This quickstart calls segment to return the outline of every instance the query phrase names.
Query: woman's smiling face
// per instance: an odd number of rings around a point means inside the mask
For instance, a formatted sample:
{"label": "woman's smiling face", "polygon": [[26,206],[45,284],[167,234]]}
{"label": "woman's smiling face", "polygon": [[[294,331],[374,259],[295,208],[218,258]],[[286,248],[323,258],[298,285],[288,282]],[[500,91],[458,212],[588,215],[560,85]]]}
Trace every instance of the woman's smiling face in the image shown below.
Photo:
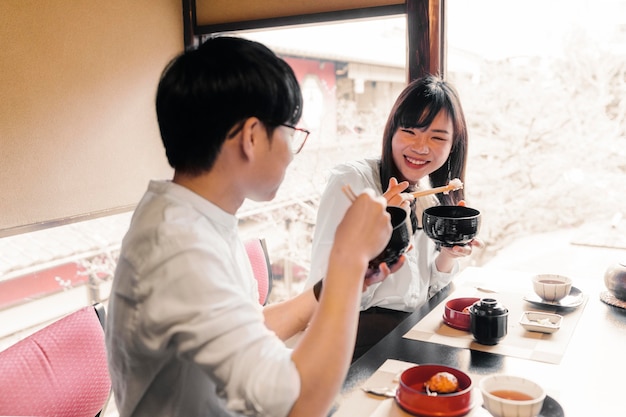
{"label": "woman's smiling face", "polygon": [[398,127],[392,139],[392,150],[394,163],[404,178],[397,180],[406,180],[415,185],[419,180],[440,168],[446,161],[452,148],[453,140],[453,123],[446,110],[441,110],[435,117],[430,125],[424,128],[410,128]]}

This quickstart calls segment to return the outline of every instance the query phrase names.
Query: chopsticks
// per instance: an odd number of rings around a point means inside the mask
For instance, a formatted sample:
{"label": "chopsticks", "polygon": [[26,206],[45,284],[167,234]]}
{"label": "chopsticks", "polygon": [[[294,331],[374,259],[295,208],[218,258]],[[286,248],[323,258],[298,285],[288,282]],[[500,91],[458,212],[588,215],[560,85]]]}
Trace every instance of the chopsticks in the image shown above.
{"label": "chopsticks", "polygon": [[356,200],[357,196],[353,191],[348,183],[347,185],[342,186],[342,190],[347,197],[351,202],[354,202]]}
{"label": "chopsticks", "polygon": [[[463,184],[458,178],[454,178],[445,186],[443,186],[411,193],[415,198],[424,196],[444,192],[442,193],[447,193],[451,191],[455,191],[459,189],[463,188]],[[342,188],[343,193],[347,196],[352,203],[358,196],[354,193],[349,184],[344,184]]]}
{"label": "chopsticks", "polygon": [[432,194],[441,193],[441,192],[446,193],[450,191],[455,191],[459,189],[463,188],[463,184],[457,177],[448,183],[448,185],[434,188],[426,190],[418,191],[411,193],[415,198],[420,197]]}

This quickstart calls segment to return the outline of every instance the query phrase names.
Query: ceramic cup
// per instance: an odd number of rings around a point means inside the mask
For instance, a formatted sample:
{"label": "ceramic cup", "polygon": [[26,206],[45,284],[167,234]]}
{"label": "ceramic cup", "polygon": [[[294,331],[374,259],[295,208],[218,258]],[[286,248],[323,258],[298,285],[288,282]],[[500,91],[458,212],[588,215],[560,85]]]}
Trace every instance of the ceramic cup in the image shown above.
{"label": "ceramic cup", "polygon": [[390,215],[393,229],[391,237],[385,249],[377,256],[369,262],[369,268],[374,269],[378,269],[380,263],[385,262],[389,267],[397,262],[401,255],[405,253],[411,243],[412,229],[410,222],[409,213],[403,208],[396,206],[387,206],[387,211]]}
{"label": "ceramic cup", "polygon": [[496,299],[490,298],[484,298],[475,303],[469,308],[470,318],[470,330],[476,342],[485,345],[495,345],[506,336],[507,332],[508,318],[509,310],[501,304]]}
{"label": "ceramic cup", "polygon": [[495,417],[534,417],[539,416],[546,396],[546,392],[540,385],[533,381],[522,377],[512,375],[500,374],[493,374],[485,377],[479,382],[479,389],[482,395],[483,401],[483,406]]}
{"label": "ceramic cup", "polygon": [[551,274],[540,274],[533,277],[532,280],[533,288],[536,294],[545,301],[558,302],[570,293],[572,285],[572,279],[561,275]]}
{"label": "ceramic cup", "polygon": [[621,262],[618,262],[612,265],[605,271],[604,280],[605,285],[610,292],[617,298],[622,301],[626,301],[626,260],[622,260]]}

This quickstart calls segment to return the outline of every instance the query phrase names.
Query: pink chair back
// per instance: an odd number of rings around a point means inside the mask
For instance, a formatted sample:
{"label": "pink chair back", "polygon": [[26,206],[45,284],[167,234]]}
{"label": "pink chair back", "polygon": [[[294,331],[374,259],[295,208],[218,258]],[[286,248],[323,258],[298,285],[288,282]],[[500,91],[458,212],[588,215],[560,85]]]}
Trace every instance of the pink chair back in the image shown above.
{"label": "pink chair back", "polygon": [[272,272],[269,257],[264,239],[260,238],[246,240],[244,243],[256,279],[258,284],[259,296],[259,302],[262,306],[266,304],[270,294],[272,285]]}
{"label": "pink chair back", "polygon": [[104,337],[104,308],[100,303],[93,306],[88,306],[64,317],[0,352],[0,415],[44,416],[67,417],[92,417],[99,414],[108,400],[111,388]]}

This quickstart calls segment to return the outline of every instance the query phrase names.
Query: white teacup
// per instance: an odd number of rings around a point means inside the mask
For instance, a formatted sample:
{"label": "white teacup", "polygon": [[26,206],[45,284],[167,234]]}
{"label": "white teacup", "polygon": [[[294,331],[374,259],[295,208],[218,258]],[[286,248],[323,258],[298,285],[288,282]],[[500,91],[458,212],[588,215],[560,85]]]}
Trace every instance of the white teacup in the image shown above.
{"label": "white teacup", "polygon": [[571,278],[560,275],[552,274],[540,274],[535,276],[534,276],[532,280],[534,292],[544,300],[554,302],[559,301],[571,293],[572,282]]}
{"label": "white teacup", "polygon": [[499,374],[495,374],[484,377],[479,383],[479,388],[483,398],[484,407],[495,417],[534,417],[538,416],[542,408],[546,395],[545,390],[538,384],[528,379],[518,376]]}

